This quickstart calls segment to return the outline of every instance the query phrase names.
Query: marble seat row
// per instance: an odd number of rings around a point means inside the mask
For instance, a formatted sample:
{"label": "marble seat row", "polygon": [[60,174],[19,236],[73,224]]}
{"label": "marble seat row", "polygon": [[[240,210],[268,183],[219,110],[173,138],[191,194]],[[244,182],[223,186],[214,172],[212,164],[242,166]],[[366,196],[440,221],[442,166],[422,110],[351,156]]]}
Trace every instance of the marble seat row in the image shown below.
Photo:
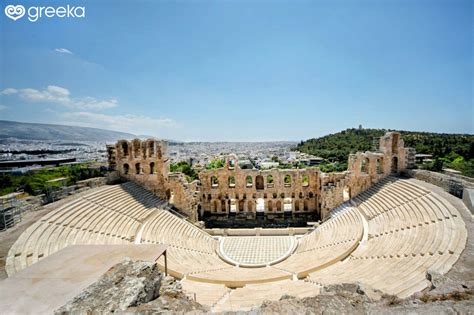
{"label": "marble seat row", "polygon": [[285,260],[275,265],[273,267],[293,273],[299,278],[304,278],[311,272],[325,267],[343,259],[351,253],[358,245],[363,235],[363,226],[362,219],[357,209],[351,208],[324,223],[313,232],[299,240],[299,245],[296,251],[289,257]]}
{"label": "marble seat row", "polygon": [[202,230],[184,220],[165,210],[159,210],[149,219],[145,225],[141,238],[141,243],[162,244],[166,244],[191,250],[199,251],[210,254],[214,254],[218,245],[218,241],[214,239],[208,234]]}
{"label": "marble seat row", "polygon": [[123,244],[132,243],[145,218],[159,209],[151,205],[161,206],[163,202],[145,190],[132,183],[127,183],[122,185],[104,186],[82,195],[50,212],[25,230],[10,249],[7,259],[6,268],[9,275],[27,267],[41,259],[67,246],[77,244]]}
{"label": "marble seat row", "polygon": [[332,265],[327,268],[310,273],[308,280],[321,285],[357,281],[365,283],[384,292],[404,298],[424,288],[428,285],[425,272],[429,269],[437,271],[443,274],[450,270],[461,254],[466,244],[467,234],[464,224],[457,211],[452,205],[440,196],[417,185],[408,180],[397,180],[391,182],[372,194],[358,195],[359,209],[368,219],[368,239],[362,242],[354,252],[345,260]]}
{"label": "marble seat row", "polygon": [[[251,284],[271,282],[298,277],[303,278],[310,272],[334,263],[347,256],[357,245],[363,235],[363,227],[360,214],[357,209],[353,208],[340,215],[325,222],[314,231],[300,240],[301,243],[296,252],[285,260],[274,265],[258,268],[249,268],[233,266],[220,259],[212,245],[215,241],[201,231],[194,231],[195,227],[169,213],[160,211],[150,219],[143,230],[142,243],[168,244],[167,256],[169,273],[178,278],[213,284],[221,284],[230,287],[240,287]],[[164,265],[163,256],[158,262],[163,269]]]}

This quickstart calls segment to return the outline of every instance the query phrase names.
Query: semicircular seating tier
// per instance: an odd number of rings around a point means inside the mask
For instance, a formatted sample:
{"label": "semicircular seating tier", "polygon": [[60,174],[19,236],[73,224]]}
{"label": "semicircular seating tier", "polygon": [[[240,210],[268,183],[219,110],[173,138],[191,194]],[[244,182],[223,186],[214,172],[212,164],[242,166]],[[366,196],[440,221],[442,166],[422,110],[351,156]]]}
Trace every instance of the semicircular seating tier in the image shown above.
{"label": "semicircular seating tier", "polygon": [[409,180],[389,179],[375,185],[365,192],[354,198],[358,209],[368,221],[367,239],[364,239],[348,258],[324,269],[309,273],[309,280],[321,285],[352,282],[361,282],[387,293],[399,296],[403,298],[423,289],[429,284],[425,274],[429,270],[433,270],[443,274],[449,271],[457,260],[465,247],[467,239],[467,233],[464,222],[457,210],[448,201],[437,194],[419,186]]}
{"label": "semicircular seating tier", "polygon": [[[357,207],[346,204],[313,231],[300,238],[294,252],[286,259],[273,265],[259,268],[243,268],[232,265],[222,260],[218,254],[219,241],[197,227],[165,209],[165,203],[146,190],[131,182],[119,185],[102,187],[81,195],[46,215],[30,227],[22,234],[9,251],[6,269],[10,275],[67,246],[75,244],[167,244],[168,272],[179,279],[185,278],[189,288],[196,288],[220,286],[235,288],[278,281],[288,288],[293,282],[296,292],[303,287],[300,282],[287,280],[306,279],[318,285],[344,282],[363,281],[385,292],[402,296],[426,287],[425,272],[429,268],[445,273],[451,268],[465,246],[467,236],[464,224],[457,211],[443,198],[406,180],[389,179],[383,181],[355,198]],[[246,296],[246,292],[264,292],[264,286],[237,291]],[[160,267],[164,269],[164,257],[158,260]],[[211,294],[206,299],[206,303],[217,297]],[[219,287],[222,294],[227,294],[225,287]]]}

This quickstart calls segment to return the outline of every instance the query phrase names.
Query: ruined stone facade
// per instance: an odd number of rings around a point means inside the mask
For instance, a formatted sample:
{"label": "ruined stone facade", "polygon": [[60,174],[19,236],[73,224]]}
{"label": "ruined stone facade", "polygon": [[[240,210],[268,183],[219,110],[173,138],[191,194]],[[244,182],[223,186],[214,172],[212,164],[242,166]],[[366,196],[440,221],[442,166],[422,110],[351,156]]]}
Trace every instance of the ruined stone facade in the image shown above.
{"label": "ruined stone facade", "polygon": [[108,147],[110,167],[117,170],[122,177],[139,183],[149,190],[172,204],[195,221],[205,213],[227,215],[242,213],[261,215],[289,214],[294,215],[315,213],[319,218],[326,218],[329,211],[363,191],[390,174],[397,174],[405,170],[414,151],[405,148],[399,132],[389,132],[379,139],[379,149],[375,152],[360,152],[349,155],[348,170],[344,172],[324,173],[317,168],[297,169],[280,169],[260,170],[239,168],[236,156],[231,155],[226,158],[225,166],[218,169],[204,170],[199,173],[199,181],[188,183],[182,173],[169,173],[169,162],[165,157],[167,142],[154,140],[141,141],[137,139],[130,141],[121,140],[113,147]]}
{"label": "ruined stone facade", "polygon": [[224,168],[201,171],[199,175],[201,186],[200,195],[201,211],[208,211],[212,213],[236,213],[243,212],[266,213],[282,213],[286,212],[295,213],[314,212],[318,209],[319,185],[320,170],[316,168],[304,169],[276,169],[266,170],[240,169],[235,156],[228,156]]}
{"label": "ruined stone facade", "polygon": [[197,221],[197,210],[198,206],[197,191],[197,181],[193,183],[188,183],[182,173],[169,173],[169,162],[165,155],[167,144],[166,142],[153,139],[142,141],[137,138],[131,141],[123,140],[118,141],[114,147],[108,147],[109,163],[110,168],[117,171],[124,178],[138,183],[158,196],[167,201],[189,217],[193,221]]}

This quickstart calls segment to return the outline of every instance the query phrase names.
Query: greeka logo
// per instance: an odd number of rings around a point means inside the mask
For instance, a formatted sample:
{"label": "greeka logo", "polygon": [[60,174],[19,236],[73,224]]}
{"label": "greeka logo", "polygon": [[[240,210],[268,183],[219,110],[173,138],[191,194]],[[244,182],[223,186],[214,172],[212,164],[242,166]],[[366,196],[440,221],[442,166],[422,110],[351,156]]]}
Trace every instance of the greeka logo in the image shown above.
{"label": "greeka logo", "polygon": [[54,7],[49,6],[47,7],[37,7],[35,6],[29,7],[27,11],[23,5],[7,5],[4,11],[6,16],[12,20],[16,21],[21,18],[27,13],[28,20],[32,22],[36,22],[40,18],[46,17],[49,18],[55,17],[64,18],[85,18],[85,7],[78,7],[67,5],[66,7],[62,6]]}
{"label": "greeka logo", "polygon": [[24,16],[25,12],[25,10],[24,6],[20,5],[15,5],[17,6],[11,5],[9,5],[5,7],[5,13],[7,16],[15,21]]}

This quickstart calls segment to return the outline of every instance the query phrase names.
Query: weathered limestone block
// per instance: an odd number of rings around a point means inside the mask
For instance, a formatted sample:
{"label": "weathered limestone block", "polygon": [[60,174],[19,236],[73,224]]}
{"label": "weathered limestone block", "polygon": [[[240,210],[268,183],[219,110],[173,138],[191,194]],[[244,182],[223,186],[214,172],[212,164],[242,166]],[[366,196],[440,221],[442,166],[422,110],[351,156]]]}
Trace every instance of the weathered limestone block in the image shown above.
{"label": "weathered limestone block", "polygon": [[134,261],[128,259],[110,268],[98,281],[91,285],[65,305],[58,309],[55,313],[57,314],[102,312],[107,313],[122,310],[148,302],[158,297],[162,275],[156,264],[152,262]]}

